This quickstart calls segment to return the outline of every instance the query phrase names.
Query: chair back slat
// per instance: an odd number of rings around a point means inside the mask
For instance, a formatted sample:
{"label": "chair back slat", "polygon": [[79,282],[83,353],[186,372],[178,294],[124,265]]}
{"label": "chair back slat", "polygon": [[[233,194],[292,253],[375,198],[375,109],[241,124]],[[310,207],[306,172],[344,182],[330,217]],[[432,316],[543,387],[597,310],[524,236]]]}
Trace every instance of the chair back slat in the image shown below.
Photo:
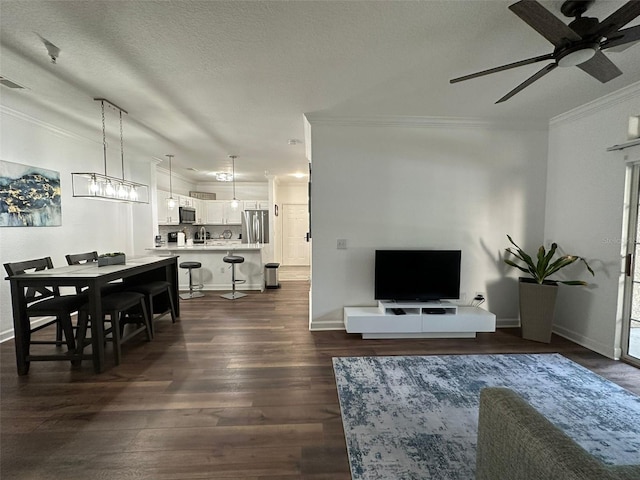
{"label": "chair back slat", "polygon": [[68,265],[73,265],[77,264],[93,262],[97,261],[98,257],[97,250],[92,252],[83,253],[75,254],[69,254],[65,256],[67,261]]}
{"label": "chair back slat", "polygon": [[[53,268],[53,264],[50,257],[46,257],[38,259],[30,260],[21,262],[5,263],[4,267],[9,276],[19,275],[27,272],[40,271]],[[37,287],[27,287],[25,291],[25,298],[27,302],[30,303],[59,295],[59,289],[56,287],[48,287],[41,286]]]}

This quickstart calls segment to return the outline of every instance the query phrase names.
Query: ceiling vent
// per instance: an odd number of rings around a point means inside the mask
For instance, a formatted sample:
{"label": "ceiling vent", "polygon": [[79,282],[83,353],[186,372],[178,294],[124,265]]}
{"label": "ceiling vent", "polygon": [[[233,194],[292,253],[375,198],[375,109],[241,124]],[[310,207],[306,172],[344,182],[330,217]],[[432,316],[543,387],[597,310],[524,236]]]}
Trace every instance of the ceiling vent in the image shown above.
{"label": "ceiling vent", "polygon": [[14,89],[24,89],[26,88],[22,86],[6,78],[7,77],[0,76],[0,85],[1,85]]}

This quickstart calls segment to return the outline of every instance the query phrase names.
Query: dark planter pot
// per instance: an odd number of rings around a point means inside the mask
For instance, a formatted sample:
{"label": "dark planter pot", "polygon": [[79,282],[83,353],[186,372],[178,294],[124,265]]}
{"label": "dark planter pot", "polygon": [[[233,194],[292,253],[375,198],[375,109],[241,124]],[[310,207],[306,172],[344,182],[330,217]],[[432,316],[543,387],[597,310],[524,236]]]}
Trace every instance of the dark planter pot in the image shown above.
{"label": "dark planter pot", "polygon": [[525,278],[520,278],[519,285],[519,300],[522,337],[526,339],[550,344],[552,331],[558,286],[556,282],[546,282],[542,284],[536,283],[533,279]]}
{"label": "dark planter pot", "polygon": [[106,257],[99,257],[98,260],[98,267],[100,267],[110,265],[114,265],[125,264],[126,257],[123,253],[123,255],[119,255]]}

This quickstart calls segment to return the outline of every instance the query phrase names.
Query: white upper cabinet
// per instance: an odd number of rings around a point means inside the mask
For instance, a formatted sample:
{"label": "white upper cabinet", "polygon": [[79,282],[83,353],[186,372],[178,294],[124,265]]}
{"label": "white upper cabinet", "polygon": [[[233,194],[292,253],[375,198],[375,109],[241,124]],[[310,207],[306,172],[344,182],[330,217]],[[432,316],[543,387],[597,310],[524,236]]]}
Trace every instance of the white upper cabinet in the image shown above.
{"label": "white upper cabinet", "polygon": [[195,200],[191,197],[179,195],[179,206],[182,207],[193,207],[193,200]]}
{"label": "white upper cabinet", "polygon": [[196,209],[196,217],[195,224],[203,224],[206,217],[206,213],[204,207],[204,201],[196,198],[191,198],[192,203],[192,207]]}
{"label": "white upper cabinet", "polygon": [[171,209],[168,206],[167,201],[170,197],[170,193],[166,191],[158,190],[157,202],[158,224],[161,225],[179,225],[179,209],[177,196],[173,194],[173,197],[176,201],[175,207]]}
{"label": "white upper cabinet", "polygon": [[257,210],[255,209],[264,210],[268,210],[269,208],[269,204],[268,200],[247,200],[243,202],[244,204],[244,210]]}
{"label": "white upper cabinet", "polygon": [[242,223],[241,218],[242,220],[242,203],[235,208],[232,207],[232,201],[224,201],[224,208],[225,224],[236,224],[240,225]]}
{"label": "white upper cabinet", "polygon": [[232,201],[228,200],[216,200],[212,201],[206,201],[206,217],[205,224],[222,225],[231,225],[235,224],[240,225],[242,216],[242,210],[241,206],[235,209],[231,208]]}
{"label": "white upper cabinet", "polygon": [[224,224],[224,202],[220,201],[206,201],[206,217],[205,224]]}
{"label": "white upper cabinet", "polygon": [[179,207],[188,207],[195,208],[196,212],[196,218],[195,223],[199,225],[241,225],[242,221],[242,212],[245,210],[269,210],[269,204],[267,200],[252,200],[240,201],[238,207],[234,209],[231,205],[232,200],[203,200],[192,197],[175,194],[172,194],[176,204],[173,209],[169,209],[167,205],[167,200],[170,195],[168,191],[158,190],[158,203],[157,208],[159,225],[179,225]]}

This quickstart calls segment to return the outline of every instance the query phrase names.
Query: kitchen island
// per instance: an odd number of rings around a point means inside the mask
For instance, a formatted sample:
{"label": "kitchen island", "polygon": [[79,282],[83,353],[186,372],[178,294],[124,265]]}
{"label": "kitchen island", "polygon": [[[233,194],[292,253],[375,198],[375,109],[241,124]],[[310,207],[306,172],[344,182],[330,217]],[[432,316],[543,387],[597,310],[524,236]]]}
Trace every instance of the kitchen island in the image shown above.
{"label": "kitchen island", "polygon": [[[207,241],[207,243],[181,246],[171,244],[147,249],[158,255],[179,255],[178,263],[189,261],[201,262],[202,267],[193,271],[193,284],[203,283],[203,290],[231,291],[231,264],[222,262],[225,256],[230,254],[243,256],[245,260],[242,264],[236,264],[236,280],[244,279],[247,283],[235,285],[237,290],[264,290],[264,263],[262,257],[263,244],[248,244],[220,241]],[[179,290],[188,290],[189,282],[188,270],[179,268]]]}

